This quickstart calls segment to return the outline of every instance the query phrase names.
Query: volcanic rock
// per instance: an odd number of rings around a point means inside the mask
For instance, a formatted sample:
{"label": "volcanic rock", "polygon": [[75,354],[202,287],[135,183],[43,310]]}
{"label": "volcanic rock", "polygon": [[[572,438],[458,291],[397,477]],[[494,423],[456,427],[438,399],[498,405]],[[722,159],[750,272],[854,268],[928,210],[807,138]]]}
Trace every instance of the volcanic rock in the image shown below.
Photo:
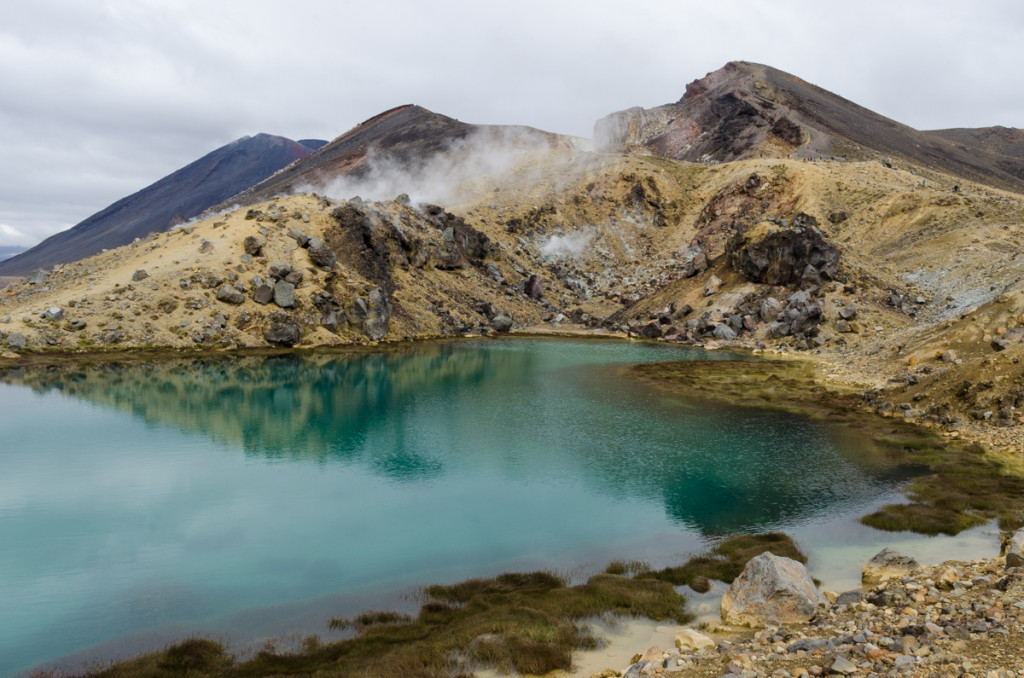
{"label": "volcanic rock", "polygon": [[793,623],[808,620],[826,600],[817,589],[803,564],[791,559],[766,552],[751,559],[723,596],[721,606],[722,620],[728,624],[757,627],[770,623],[779,624]]}
{"label": "volcanic rock", "polygon": [[909,556],[904,555],[890,548],[885,548],[877,554],[862,567],[862,582],[867,585],[874,584],[889,579],[901,577],[910,574],[920,566],[916,560]]}
{"label": "volcanic rock", "polygon": [[264,339],[269,343],[288,347],[293,346],[300,341],[302,333],[301,326],[296,318],[285,312],[274,312],[269,318],[263,329]]}
{"label": "volcanic rock", "polygon": [[836,279],[840,253],[838,249],[826,241],[822,233],[815,228],[793,227],[781,227],[765,220],[739,236],[734,236],[727,245],[726,251],[732,268],[751,281],[772,285],[819,284],[824,281]]}

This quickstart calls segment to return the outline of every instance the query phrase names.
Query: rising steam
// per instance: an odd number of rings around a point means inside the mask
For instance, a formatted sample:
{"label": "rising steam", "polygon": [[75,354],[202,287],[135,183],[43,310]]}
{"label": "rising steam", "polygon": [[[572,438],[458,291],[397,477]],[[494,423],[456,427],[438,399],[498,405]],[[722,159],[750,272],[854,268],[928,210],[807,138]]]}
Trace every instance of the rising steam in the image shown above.
{"label": "rising steam", "polygon": [[553,142],[550,136],[531,128],[502,126],[498,127],[482,127],[463,138],[453,141],[446,150],[416,161],[400,160],[386,154],[369,151],[366,170],[360,177],[344,176],[334,179],[322,186],[300,185],[297,192],[318,192],[334,199],[346,199],[356,196],[369,200],[390,200],[405,192],[414,203],[454,204],[472,198],[478,189],[490,181],[490,187],[495,186],[495,180],[521,164],[533,154],[551,151]]}

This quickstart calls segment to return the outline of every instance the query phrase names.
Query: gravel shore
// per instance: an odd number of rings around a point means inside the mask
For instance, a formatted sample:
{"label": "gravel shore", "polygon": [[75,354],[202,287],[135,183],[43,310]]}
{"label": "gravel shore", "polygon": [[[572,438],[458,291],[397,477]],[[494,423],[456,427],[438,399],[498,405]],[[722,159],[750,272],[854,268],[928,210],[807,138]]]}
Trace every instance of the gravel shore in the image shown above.
{"label": "gravel shore", "polygon": [[611,669],[593,675],[603,678],[655,675],[696,677],[740,676],[744,678],[816,676],[939,676],[993,678],[1024,676],[1024,569],[1006,568],[1002,557],[920,566],[908,575],[839,595],[806,624],[749,631],[713,624],[701,630],[715,645],[699,650],[651,647],[625,671]]}

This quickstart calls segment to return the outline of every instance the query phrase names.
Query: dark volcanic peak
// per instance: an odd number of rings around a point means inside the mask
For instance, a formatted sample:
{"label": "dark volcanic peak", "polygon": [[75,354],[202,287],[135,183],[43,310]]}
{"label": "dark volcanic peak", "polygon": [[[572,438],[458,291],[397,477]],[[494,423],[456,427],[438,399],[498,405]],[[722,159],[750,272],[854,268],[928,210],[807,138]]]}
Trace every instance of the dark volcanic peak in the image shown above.
{"label": "dark volcanic peak", "polygon": [[[438,169],[438,158],[447,156],[453,151],[465,151],[479,142],[497,154],[509,151],[543,148],[569,147],[574,143],[571,138],[522,126],[476,125],[465,123],[409,103],[386,111],[361,123],[321,148],[309,157],[223,203],[215,209],[227,208],[231,203],[248,204],[280,195],[312,190],[320,191],[342,184],[354,191],[364,190],[369,198],[392,198],[399,192],[413,193],[416,187],[402,185],[420,183],[424,171]],[[374,194],[375,192],[395,189],[391,194]],[[448,176],[449,183],[458,180],[459,176]],[[456,169],[450,162],[443,169]],[[434,182],[446,177],[434,177]]]}
{"label": "dark volcanic peak", "polygon": [[1013,135],[969,129],[921,132],[876,113],[792,75],[767,66],[745,62],[730,62],[726,66],[688,84],[680,101],[651,109],[633,108],[606,116],[595,124],[595,144],[606,150],[640,149],[660,156],[695,162],[721,162],[754,157],[806,157],[835,156],[854,160],[886,156],[901,157],[911,162],[1013,190],[1024,190],[1024,153]]}
{"label": "dark volcanic peak", "polygon": [[315,139],[301,139],[296,142],[312,151],[315,151],[327,144],[329,142],[325,140]]}
{"label": "dark volcanic peak", "polygon": [[153,232],[161,232],[196,216],[205,210],[311,153],[309,148],[287,138],[262,133],[243,137],[217,149],[151,185],[114,203],[68,230],[54,235],[27,251],[0,263],[0,275],[24,275],[38,268],[48,268],[56,264],[74,261],[110,248],[118,247]]}

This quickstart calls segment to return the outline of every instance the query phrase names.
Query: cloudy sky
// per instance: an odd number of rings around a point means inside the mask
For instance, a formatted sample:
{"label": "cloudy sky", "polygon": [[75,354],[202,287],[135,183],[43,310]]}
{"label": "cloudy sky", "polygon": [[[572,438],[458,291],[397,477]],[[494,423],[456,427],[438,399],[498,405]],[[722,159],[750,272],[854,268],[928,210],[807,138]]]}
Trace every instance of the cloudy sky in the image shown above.
{"label": "cloudy sky", "polygon": [[1024,37],[1024,4],[1017,1],[817,0],[633,0],[544,0],[288,0],[37,0],[6,5],[0,29],[0,245],[31,246],[237,137],[264,131],[293,138],[332,138],[374,114],[410,102],[468,122],[525,124],[556,132],[589,136],[596,118],[635,105],[649,107],[680,99],[686,83],[735,59],[770,64],[918,129],[999,125],[1024,128],[1024,90],[1021,73]]}

